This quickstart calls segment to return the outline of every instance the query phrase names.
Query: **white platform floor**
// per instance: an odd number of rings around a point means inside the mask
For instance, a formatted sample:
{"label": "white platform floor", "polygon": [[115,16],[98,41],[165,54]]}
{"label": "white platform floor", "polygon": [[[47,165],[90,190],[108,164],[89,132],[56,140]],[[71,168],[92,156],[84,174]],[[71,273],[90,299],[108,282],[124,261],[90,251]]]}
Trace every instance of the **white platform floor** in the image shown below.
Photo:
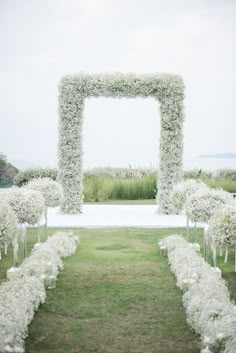
{"label": "white platform floor", "polygon": [[[74,227],[91,228],[129,227],[160,228],[181,228],[186,226],[186,217],[183,215],[164,215],[158,214],[158,205],[83,205],[83,213],[78,215],[68,215],[60,213],[59,209],[48,209],[48,227],[54,228],[52,227],[70,228]],[[189,225],[193,227],[193,224]]]}

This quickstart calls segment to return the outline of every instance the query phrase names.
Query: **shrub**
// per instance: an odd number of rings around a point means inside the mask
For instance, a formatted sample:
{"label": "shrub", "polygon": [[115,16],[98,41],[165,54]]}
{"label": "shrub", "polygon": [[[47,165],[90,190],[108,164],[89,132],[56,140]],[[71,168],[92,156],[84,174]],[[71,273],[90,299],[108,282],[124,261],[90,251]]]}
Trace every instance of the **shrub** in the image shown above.
{"label": "shrub", "polygon": [[234,169],[219,169],[216,173],[216,177],[226,179],[230,179],[236,181],[236,170]]}
{"label": "shrub", "polygon": [[7,161],[7,157],[3,154],[0,151],[0,187],[9,187],[13,185],[14,178],[17,173],[18,173],[18,169],[13,166],[12,164]]}
{"label": "shrub", "polygon": [[52,180],[56,180],[57,178],[57,173],[58,173],[57,169],[53,168],[30,168],[22,171],[19,171],[14,180],[14,184],[20,187],[21,186],[28,183],[31,180],[37,178],[51,178]]}

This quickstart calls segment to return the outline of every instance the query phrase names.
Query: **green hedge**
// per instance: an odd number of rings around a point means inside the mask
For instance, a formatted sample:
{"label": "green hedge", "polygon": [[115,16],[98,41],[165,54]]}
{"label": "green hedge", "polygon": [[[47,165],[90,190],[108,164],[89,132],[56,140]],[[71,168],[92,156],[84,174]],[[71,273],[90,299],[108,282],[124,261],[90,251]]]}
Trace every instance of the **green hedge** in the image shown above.
{"label": "green hedge", "polygon": [[14,184],[20,187],[26,184],[31,180],[35,178],[46,177],[48,177],[54,180],[56,180],[58,172],[57,169],[53,168],[30,168],[22,171],[19,171],[14,180]]}

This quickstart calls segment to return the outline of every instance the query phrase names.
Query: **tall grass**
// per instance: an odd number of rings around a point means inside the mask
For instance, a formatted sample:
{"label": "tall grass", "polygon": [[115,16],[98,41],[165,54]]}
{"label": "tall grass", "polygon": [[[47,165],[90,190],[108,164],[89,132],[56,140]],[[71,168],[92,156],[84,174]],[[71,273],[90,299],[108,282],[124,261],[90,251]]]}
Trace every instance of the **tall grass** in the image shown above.
{"label": "tall grass", "polygon": [[201,178],[203,182],[205,182],[209,187],[214,188],[221,188],[226,191],[233,193],[236,193],[236,180],[230,179],[232,178]]}
{"label": "tall grass", "polygon": [[85,201],[94,201],[119,200],[154,199],[156,195],[157,189],[157,184],[155,175],[149,175],[151,176],[136,177],[124,179],[122,178],[96,177],[96,176],[84,178],[84,193]]}
{"label": "tall grass", "polygon": [[[130,166],[127,168],[115,168],[107,166],[109,167],[105,167],[93,168],[84,172],[84,179],[83,183],[84,187],[84,202],[94,202],[112,200],[136,200],[141,199],[145,200],[150,199],[155,199],[158,186],[158,171],[154,168],[134,168]],[[185,171],[182,176],[186,179],[192,178],[196,179],[200,179],[210,187],[215,188],[221,188],[226,191],[233,193],[236,193],[236,170],[232,169],[221,169],[214,172],[196,169]],[[35,168],[22,171],[18,173],[15,179],[15,183],[17,186],[21,186],[28,182],[33,178],[42,177],[49,177],[53,179],[57,179],[57,170],[48,168]]]}

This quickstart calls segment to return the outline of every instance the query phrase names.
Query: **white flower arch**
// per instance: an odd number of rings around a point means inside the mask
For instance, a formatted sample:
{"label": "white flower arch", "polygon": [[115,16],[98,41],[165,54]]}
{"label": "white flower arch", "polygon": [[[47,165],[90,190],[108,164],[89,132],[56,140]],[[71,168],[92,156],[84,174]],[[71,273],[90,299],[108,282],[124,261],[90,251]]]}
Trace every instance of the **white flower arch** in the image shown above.
{"label": "white flower arch", "polygon": [[87,74],[69,75],[62,78],[59,88],[59,114],[60,118],[59,127],[59,179],[62,185],[64,193],[64,201],[62,207],[62,211],[70,213],[76,213],[81,212],[83,200],[82,182],[83,178],[83,155],[82,144],[83,114],[84,102],[85,98],[93,97],[132,98],[137,97],[146,98],[151,97],[156,99],[160,102],[161,122],[160,153],[160,164],[158,190],[158,195],[157,195],[161,213],[171,213],[171,206],[169,196],[174,184],[180,180],[182,169],[183,142],[184,98],[184,84],[181,76],[170,74],[149,74],[141,75],[116,73],[118,74],[97,74],[91,75]]}

